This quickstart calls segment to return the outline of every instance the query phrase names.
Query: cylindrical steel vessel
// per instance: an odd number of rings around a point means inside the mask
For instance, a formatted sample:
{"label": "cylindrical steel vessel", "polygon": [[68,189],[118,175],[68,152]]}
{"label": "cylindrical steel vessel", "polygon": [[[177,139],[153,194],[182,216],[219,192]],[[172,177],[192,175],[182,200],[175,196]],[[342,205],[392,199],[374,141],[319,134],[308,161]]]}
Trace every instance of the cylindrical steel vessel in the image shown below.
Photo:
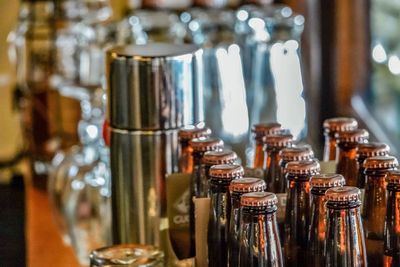
{"label": "cylindrical steel vessel", "polygon": [[178,130],[185,125],[194,124],[202,120],[201,89],[199,85],[197,72],[201,66],[200,55],[202,51],[192,45],[179,45],[155,43],[142,46],[114,47],[107,52],[107,76],[109,120],[111,135],[112,207],[113,225],[113,240],[114,244],[123,243],[135,243],[162,246],[164,242],[161,237],[161,231],[167,229],[166,211],[165,180],[166,174],[177,172],[178,166]]}

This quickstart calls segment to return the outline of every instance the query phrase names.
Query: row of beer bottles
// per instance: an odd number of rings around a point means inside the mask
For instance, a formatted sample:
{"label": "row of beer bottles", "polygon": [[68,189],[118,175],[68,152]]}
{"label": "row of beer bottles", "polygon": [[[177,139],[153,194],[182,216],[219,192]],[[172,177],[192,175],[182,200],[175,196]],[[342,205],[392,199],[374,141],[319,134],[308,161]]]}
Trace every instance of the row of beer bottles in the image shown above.
{"label": "row of beer bottles", "polygon": [[[386,144],[374,143],[364,144],[368,136],[365,130],[356,130],[357,123],[354,119],[342,118],[327,120],[324,124],[324,128],[328,146],[325,146],[331,157],[337,146],[341,144],[345,149],[339,148],[339,152],[345,151],[349,157],[334,157],[336,158],[349,161],[343,166],[349,166],[353,164],[357,168],[346,168],[356,174],[352,176],[344,173],[345,177],[356,177],[357,185],[364,188],[365,180],[372,181],[367,183],[366,190],[367,201],[365,201],[363,212],[368,254],[370,259],[370,266],[377,266],[382,265],[383,246],[378,243],[383,244],[383,227],[385,220],[385,212],[387,212],[386,219],[387,226],[385,231],[386,235],[391,237],[390,241],[385,242],[385,259],[389,260],[393,255],[396,261],[398,248],[394,225],[396,225],[395,216],[391,214],[397,210],[386,206],[386,183],[385,179],[387,171],[396,168],[397,160],[392,157],[380,157],[367,159],[363,165],[359,163],[372,156],[387,155],[389,150]],[[193,177],[200,177],[192,180],[192,195],[197,196],[206,196],[210,188],[208,188],[211,166],[218,164],[234,164],[237,155],[231,151],[222,150],[224,142],[215,138],[209,138],[211,132],[208,128],[195,127],[181,131],[180,138],[182,146],[181,171],[194,173]],[[311,190],[311,213],[307,209],[310,198],[310,185],[304,184],[299,187],[293,185],[297,183],[291,181],[287,173],[288,187],[288,203],[285,224],[294,223],[296,230],[294,239],[300,240],[303,245],[299,246],[296,241],[294,247],[311,247],[318,238],[311,242],[303,242],[310,239],[313,233],[318,237],[325,236],[320,223],[313,214],[319,214],[323,209],[324,197],[320,198],[316,193],[314,197],[313,191],[320,192],[326,189]],[[270,136],[269,144],[278,144],[274,147],[285,147],[285,144],[291,144],[276,153],[280,169],[290,160],[310,160],[314,157],[310,146],[293,147],[290,135],[287,131],[282,130],[278,124],[271,124],[267,125],[257,125],[253,128],[256,138],[256,159],[260,152],[257,141],[260,137],[255,130],[261,127],[275,129]],[[289,241],[285,240],[286,262],[288,266],[323,266],[325,265],[313,265],[310,261],[305,265],[305,260],[299,261],[297,256],[289,257],[289,254],[303,256],[307,254],[292,248]],[[396,173],[394,171],[390,177],[392,183],[388,183],[388,197],[387,206],[392,205],[394,193],[396,189],[395,182]],[[361,259],[366,255],[364,242],[358,242]],[[322,259],[317,252],[314,257],[308,256],[307,259]],[[334,175],[321,175],[329,181]],[[375,194],[377,185],[381,185],[379,191],[380,195]],[[300,217],[288,219],[288,213]],[[361,227],[359,234],[362,241],[364,237]],[[268,151],[268,143],[267,138],[263,137],[265,143]],[[380,180],[373,176],[380,172]],[[289,239],[294,236],[289,231],[288,235]],[[290,206],[293,199],[296,207]],[[364,169],[365,165],[367,175],[363,175]],[[345,260],[345,266],[352,265]],[[295,259],[293,265],[291,263],[291,258]],[[299,229],[309,229],[306,231],[299,231]],[[350,154],[347,148],[353,149]],[[350,213],[357,216],[361,213]],[[373,220],[378,217],[379,223]],[[380,210],[379,216],[374,216]],[[362,167],[358,173],[358,166]],[[311,229],[307,228],[311,222]],[[359,262],[367,264],[365,260]],[[286,226],[286,230],[292,229]],[[320,245],[319,254],[322,250]],[[309,217],[308,221],[303,219]],[[339,264],[334,266],[343,266]],[[219,242],[211,242],[215,244]],[[393,266],[397,266],[395,262]],[[266,158],[268,159],[268,152]]]}

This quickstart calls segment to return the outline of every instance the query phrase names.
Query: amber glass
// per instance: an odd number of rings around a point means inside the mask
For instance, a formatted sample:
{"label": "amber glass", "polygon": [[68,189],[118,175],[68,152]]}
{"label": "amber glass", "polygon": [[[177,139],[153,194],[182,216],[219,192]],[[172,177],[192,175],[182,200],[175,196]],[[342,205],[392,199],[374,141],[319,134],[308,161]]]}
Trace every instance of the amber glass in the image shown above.
{"label": "amber glass", "polygon": [[264,150],[264,145],[262,141],[256,140],[255,151],[253,167],[256,168],[264,168],[264,160],[265,162],[264,155],[265,151]]}
{"label": "amber glass", "polygon": [[[359,198],[355,199],[336,201],[328,200],[326,204],[327,211],[325,255],[325,267],[363,267],[368,266],[367,263],[365,248],[364,235],[360,211],[361,202]],[[350,188],[357,189],[353,187],[343,187],[342,190],[348,190],[345,188]]]}
{"label": "amber glass", "polygon": [[327,132],[323,135],[325,135],[325,140],[323,160],[326,161],[335,161],[337,157],[336,154],[336,146],[337,144],[335,134],[334,132]]}
{"label": "amber glass", "polygon": [[294,175],[289,173],[286,177],[288,181],[288,190],[284,231],[285,231],[284,240],[285,266],[291,267],[298,266],[303,266],[306,261],[307,239],[308,230],[310,219],[309,220],[310,212],[310,175]]}
{"label": "amber glass", "polygon": [[391,183],[389,182],[387,186],[387,194],[388,192],[387,205],[386,216],[384,234],[384,251],[383,266],[388,267],[395,267],[400,266],[400,183]]}
{"label": "amber glass", "polygon": [[190,144],[188,140],[184,140],[182,141],[181,142],[181,152],[179,160],[179,171],[182,173],[192,173],[193,171],[193,164],[194,166],[192,154],[193,153],[193,149]]}
{"label": "amber glass", "polygon": [[268,186],[267,190],[276,193],[284,193],[286,185],[285,180],[281,179],[282,175],[281,174],[280,162],[281,158],[279,154],[279,153],[282,148],[276,147],[270,147],[272,148],[267,148],[266,171],[266,178],[267,186]]}
{"label": "amber glass", "polygon": [[357,155],[357,143],[338,143],[338,161],[337,168],[336,172],[344,176],[346,180],[346,185],[353,186],[357,186],[358,174],[358,165],[356,157]]}
{"label": "amber glass", "polygon": [[365,188],[365,193],[362,214],[363,219],[368,262],[370,266],[382,266],[382,259],[384,244],[384,227],[386,211],[386,177],[389,169],[366,169],[365,171],[367,182]]}
{"label": "amber glass", "polygon": [[[241,219],[239,235],[240,235],[239,256],[239,267],[283,267],[282,255],[276,219],[276,205],[266,206],[244,206],[241,204]],[[272,194],[270,193],[259,193],[262,194]]]}
{"label": "amber glass", "polygon": [[230,204],[229,185],[232,179],[219,179],[211,178],[210,183],[210,189],[211,207],[210,218],[208,228],[208,245],[209,267],[213,267],[228,266],[228,236],[229,230],[230,208]]}

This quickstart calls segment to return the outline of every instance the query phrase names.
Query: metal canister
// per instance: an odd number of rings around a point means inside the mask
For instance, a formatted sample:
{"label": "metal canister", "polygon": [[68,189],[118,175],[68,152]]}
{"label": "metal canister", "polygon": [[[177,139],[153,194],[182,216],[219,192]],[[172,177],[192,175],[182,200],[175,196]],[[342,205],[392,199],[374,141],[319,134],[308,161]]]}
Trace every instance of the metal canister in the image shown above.
{"label": "metal canister", "polygon": [[107,51],[107,71],[108,111],[111,143],[112,201],[113,239],[114,244],[125,243],[150,244],[162,247],[164,243],[161,232],[167,228],[165,186],[165,175],[178,171],[178,130],[183,126],[197,123],[202,120],[201,89],[197,73],[201,65],[201,51],[196,46],[156,43],[145,45],[114,47]]}

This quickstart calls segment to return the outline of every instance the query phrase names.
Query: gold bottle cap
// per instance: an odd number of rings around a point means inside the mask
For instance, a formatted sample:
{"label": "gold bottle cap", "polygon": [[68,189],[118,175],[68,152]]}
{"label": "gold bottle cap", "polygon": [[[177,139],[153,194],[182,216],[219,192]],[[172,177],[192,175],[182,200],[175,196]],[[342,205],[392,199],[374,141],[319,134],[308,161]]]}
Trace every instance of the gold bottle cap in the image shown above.
{"label": "gold bottle cap", "polygon": [[386,179],[387,183],[390,184],[400,184],[400,170],[393,170],[389,171],[387,176]]}
{"label": "gold bottle cap", "polygon": [[367,158],[368,157],[381,156],[387,156],[390,150],[389,146],[387,144],[375,142],[369,142],[371,143],[360,144],[357,149],[357,153],[359,157]]}
{"label": "gold bottle cap", "polygon": [[269,123],[261,123],[253,125],[252,129],[250,130],[255,134],[255,138],[261,138],[264,136],[274,134],[279,134],[282,130],[281,124],[276,122],[273,122]]}
{"label": "gold bottle cap", "polygon": [[240,202],[241,206],[252,207],[275,207],[278,202],[278,200],[275,194],[270,192],[253,192],[251,193],[247,193],[241,196]]}
{"label": "gold bottle cap", "polygon": [[293,137],[293,135],[289,133],[280,133],[282,134],[278,134],[266,135],[267,136],[263,137],[263,142],[267,145],[267,149],[269,147],[274,147],[283,148],[292,146],[293,142],[294,142]]}
{"label": "gold bottle cap", "polygon": [[222,179],[229,179],[242,178],[244,174],[244,169],[242,166],[238,165],[233,165],[223,164],[221,165],[215,165],[210,168],[209,175],[211,178]]}
{"label": "gold bottle cap", "polygon": [[233,180],[230,185],[230,192],[242,193],[257,192],[261,192],[266,190],[266,184],[264,180],[258,178],[246,177],[245,178],[237,179]]}
{"label": "gold bottle cap", "polygon": [[116,245],[97,249],[91,252],[90,257],[91,266],[140,266],[136,264],[139,264],[142,266],[156,266],[163,265],[164,261],[164,253],[152,246],[145,245],[131,244],[124,244],[122,245]]}
{"label": "gold bottle cap", "polygon": [[360,201],[360,198],[361,192],[359,188],[350,186],[344,186],[342,187],[335,187],[331,188],[326,191],[325,196],[328,201],[338,202],[349,201]]}
{"label": "gold bottle cap", "polygon": [[201,137],[199,138],[191,139],[190,144],[195,152],[202,152],[218,150],[223,149],[224,143],[221,139],[217,138],[209,137]]}
{"label": "gold bottle cap", "polygon": [[282,149],[280,152],[281,159],[288,162],[291,161],[299,161],[310,160],[314,158],[314,153],[310,145],[304,145],[302,146],[295,146],[287,148]]}
{"label": "gold bottle cap", "polygon": [[369,134],[365,129],[354,129],[356,130],[351,130],[343,132],[340,132],[336,133],[336,136],[339,143],[359,143],[359,144],[368,142]]}
{"label": "gold bottle cap", "polygon": [[295,161],[289,162],[286,164],[285,171],[287,173],[295,175],[303,175],[301,174],[308,175],[315,175],[319,173],[320,171],[320,165],[318,161],[314,159],[315,160],[305,161]]}
{"label": "gold bottle cap", "polygon": [[338,132],[354,130],[358,128],[358,123],[354,118],[342,117],[338,117],[334,118],[326,119],[323,123],[323,127],[326,132]]}
{"label": "gold bottle cap", "polygon": [[188,126],[179,130],[178,135],[180,140],[183,141],[189,141],[192,139],[203,137],[209,137],[211,134],[211,129],[207,127],[201,128],[194,126]]}
{"label": "gold bottle cap", "polygon": [[343,176],[339,174],[319,174],[312,176],[310,182],[310,186],[313,188],[325,188],[336,187],[340,187],[345,185],[345,180]]}
{"label": "gold bottle cap", "polygon": [[379,169],[394,168],[398,167],[398,162],[396,158],[392,156],[377,156],[373,157],[370,157],[364,160],[363,165],[364,168],[367,169]]}
{"label": "gold bottle cap", "polygon": [[238,158],[236,153],[230,150],[229,150],[223,149],[225,150],[215,151],[209,151],[205,153],[202,160],[204,164],[210,165],[229,164],[234,164],[237,159]]}

